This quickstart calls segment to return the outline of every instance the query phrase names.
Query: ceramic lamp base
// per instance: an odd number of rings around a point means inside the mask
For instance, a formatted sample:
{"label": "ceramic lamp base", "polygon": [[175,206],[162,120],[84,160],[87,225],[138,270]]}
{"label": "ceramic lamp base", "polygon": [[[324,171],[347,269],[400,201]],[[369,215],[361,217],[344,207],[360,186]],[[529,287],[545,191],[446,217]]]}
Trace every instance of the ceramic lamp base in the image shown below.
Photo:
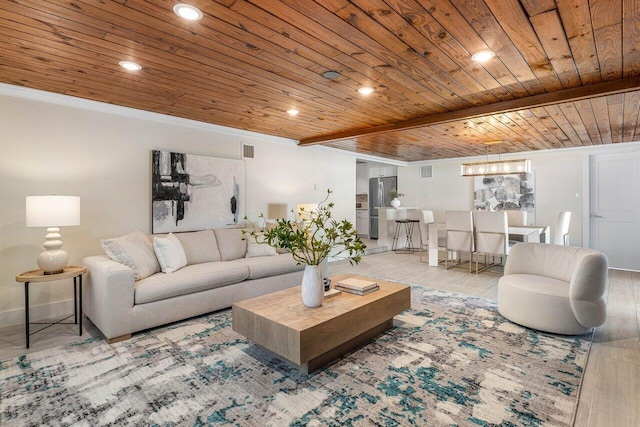
{"label": "ceramic lamp base", "polygon": [[60,250],[48,250],[44,251],[38,256],[37,263],[39,268],[46,274],[55,274],[63,272],[64,267],[68,265],[69,256],[67,252],[63,250],[59,249]]}
{"label": "ceramic lamp base", "polygon": [[45,250],[38,257],[37,262],[38,266],[46,275],[59,273],[63,272],[64,267],[68,266],[69,256],[65,250],[60,249],[62,245],[61,236],[57,227],[51,227],[47,229],[46,240],[44,244]]}

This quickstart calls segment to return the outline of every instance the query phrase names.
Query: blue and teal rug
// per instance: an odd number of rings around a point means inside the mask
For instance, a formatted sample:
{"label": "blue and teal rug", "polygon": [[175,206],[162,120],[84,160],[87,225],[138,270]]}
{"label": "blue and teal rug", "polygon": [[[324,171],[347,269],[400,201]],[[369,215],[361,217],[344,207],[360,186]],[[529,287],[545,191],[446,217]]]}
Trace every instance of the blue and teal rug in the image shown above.
{"label": "blue and teal rug", "polygon": [[302,374],[248,342],[231,330],[231,311],[224,311],[135,335],[131,340],[111,345],[97,338],[0,362],[0,422],[1,426],[52,425],[127,425],[352,426],[459,425],[470,426],[569,426],[572,420],[592,336],[564,337],[537,332],[514,325],[497,314],[496,302],[469,296],[416,287],[412,288],[412,308],[396,318],[396,326],[362,348],[311,375]]}

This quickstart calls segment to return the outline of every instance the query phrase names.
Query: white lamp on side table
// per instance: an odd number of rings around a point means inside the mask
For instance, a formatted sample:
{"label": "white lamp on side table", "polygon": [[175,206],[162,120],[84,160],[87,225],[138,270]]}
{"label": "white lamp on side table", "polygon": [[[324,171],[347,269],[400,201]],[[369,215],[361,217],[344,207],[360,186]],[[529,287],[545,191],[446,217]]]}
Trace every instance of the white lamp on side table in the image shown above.
{"label": "white lamp on side table", "polygon": [[46,274],[60,274],[68,263],[69,257],[66,251],[61,249],[62,244],[60,231],[59,227],[80,225],[80,197],[74,196],[26,196],[26,227],[48,227],[44,246],[45,250],[38,256],[37,265]]}

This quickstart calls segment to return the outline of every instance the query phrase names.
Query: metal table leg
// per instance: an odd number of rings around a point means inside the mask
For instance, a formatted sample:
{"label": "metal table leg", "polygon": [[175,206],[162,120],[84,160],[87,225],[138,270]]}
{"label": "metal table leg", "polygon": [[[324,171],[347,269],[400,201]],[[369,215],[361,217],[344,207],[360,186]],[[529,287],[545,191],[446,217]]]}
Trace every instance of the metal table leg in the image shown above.
{"label": "metal table leg", "polygon": [[76,324],[78,323],[77,310],[77,294],[76,277],[73,278],[74,290],[74,323]]}
{"label": "metal table leg", "polygon": [[[82,336],[82,317],[83,313],[82,306],[82,275],[79,275],[79,299],[78,303],[79,309],[79,336]],[[74,288],[75,286],[75,277],[74,279]]]}
{"label": "metal table leg", "polygon": [[29,292],[28,290],[29,282],[25,282],[25,324],[26,332],[25,330],[26,336],[26,348],[29,349],[29,337],[30,333],[29,328]]}

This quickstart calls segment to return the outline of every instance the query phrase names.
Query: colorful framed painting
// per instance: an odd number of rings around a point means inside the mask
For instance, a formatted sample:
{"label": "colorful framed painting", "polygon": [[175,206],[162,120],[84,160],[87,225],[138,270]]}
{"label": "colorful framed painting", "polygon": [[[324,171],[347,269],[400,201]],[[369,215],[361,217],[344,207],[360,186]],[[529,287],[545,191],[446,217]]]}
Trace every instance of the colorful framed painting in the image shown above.
{"label": "colorful framed painting", "polygon": [[237,225],[243,218],[245,209],[244,204],[245,178],[244,161],[175,152],[152,150],[152,233],[164,233],[203,230]]}

